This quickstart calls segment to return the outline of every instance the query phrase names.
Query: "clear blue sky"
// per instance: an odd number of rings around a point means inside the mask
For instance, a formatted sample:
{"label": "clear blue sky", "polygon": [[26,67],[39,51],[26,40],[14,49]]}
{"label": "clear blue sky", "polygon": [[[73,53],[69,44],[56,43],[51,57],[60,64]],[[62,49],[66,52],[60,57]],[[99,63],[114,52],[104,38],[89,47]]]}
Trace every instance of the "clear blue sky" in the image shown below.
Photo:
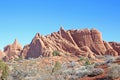
{"label": "clear blue sky", "polygon": [[38,32],[43,35],[44,35],[48,34],[52,32],[58,31],[60,26],[62,26],[66,29],[72,29],[91,28],[95,28],[101,31],[103,35],[103,39],[107,41],[116,41],[120,42],[120,0],[0,0],[0,49],[3,49],[4,46],[13,42],[16,37],[22,45],[24,45],[30,43],[35,34]]}

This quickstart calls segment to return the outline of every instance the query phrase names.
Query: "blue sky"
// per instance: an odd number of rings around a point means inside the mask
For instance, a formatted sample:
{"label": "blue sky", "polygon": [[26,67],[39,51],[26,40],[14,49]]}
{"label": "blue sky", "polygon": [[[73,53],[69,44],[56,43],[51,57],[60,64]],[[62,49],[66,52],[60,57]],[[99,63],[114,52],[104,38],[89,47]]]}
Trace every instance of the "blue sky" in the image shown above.
{"label": "blue sky", "polygon": [[91,28],[95,28],[102,32],[103,36],[103,39],[107,41],[115,41],[120,42],[120,0],[0,0],[0,49],[1,49],[8,44],[14,43],[13,42],[16,37],[22,45],[29,44],[36,33],[38,32],[43,35],[49,34],[52,32],[58,31],[60,26],[63,26],[66,30],[71,29]]}

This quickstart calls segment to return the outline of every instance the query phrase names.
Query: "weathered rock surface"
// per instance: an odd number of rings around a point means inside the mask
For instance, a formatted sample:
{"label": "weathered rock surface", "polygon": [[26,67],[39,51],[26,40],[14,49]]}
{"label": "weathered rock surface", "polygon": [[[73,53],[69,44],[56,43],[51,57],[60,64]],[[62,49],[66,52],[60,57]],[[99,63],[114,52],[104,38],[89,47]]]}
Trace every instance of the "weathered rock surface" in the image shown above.
{"label": "weathered rock surface", "polygon": [[95,55],[104,55],[109,54],[114,55],[118,55],[118,52],[115,51],[113,47],[106,42],[102,40],[102,35],[98,30],[94,29],[88,30],[90,29],[74,30],[67,30],[67,31],[62,28],[60,28],[60,31],[52,33],[50,34],[52,35],[42,36],[38,33],[36,35],[33,39],[31,43],[30,44],[25,46],[21,54],[23,57],[28,58],[36,58],[40,56],[52,56],[52,52],[55,50],[57,50],[64,54],[69,53],[67,54],[74,55],[82,55],[88,57],[95,58]]}
{"label": "weathered rock surface", "polygon": [[6,57],[10,59],[15,58],[17,58],[20,54],[22,50],[22,46],[20,45],[16,39],[15,39],[14,43],[6,46],[5,48],[4,46],[4,51],[6,55]]}
{"label": "weathered rock surface", "polygon": [[114,50],[118,52],[118,55],[120,55],[120,43],[114,42],[109,42],[109,43],[112,47]]}
{"label": "weathered rock surface", "polygon": [[107,55],[111,55],[118,56],[118,52],[115,50],[113,48],[109,43],[104,41],[104,46],[105,44],[106,50],[107,50],[105,54]]}

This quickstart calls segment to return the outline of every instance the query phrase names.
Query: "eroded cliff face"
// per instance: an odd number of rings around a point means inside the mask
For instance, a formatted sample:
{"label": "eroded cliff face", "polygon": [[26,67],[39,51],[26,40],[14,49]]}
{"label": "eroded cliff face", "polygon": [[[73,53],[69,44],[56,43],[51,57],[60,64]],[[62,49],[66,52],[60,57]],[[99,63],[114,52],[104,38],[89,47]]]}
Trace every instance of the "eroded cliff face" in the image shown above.
{"label": "eroded cliff face", "polygon": [[102,35],[98,30],[94,29],[88,30],[90,29],[74,30],[67,30],[67,31],[65,30],[61,27],[59,31],[57,32],[56,32],[49,34],[51,35],[43,36],[38,33],[35,36],[30,44],[25,46],[21,54],[23,57],[27,58],[31,57],[29,58],[36,58],[40,56],[52,56],[52,52],[55,50],[56,50],[60,51],[62,55],[68,54],[73,55],[82,55],[88,57],[95,58],[95,55],[104,55],[108,54],[113,55],[118,55],[118,51],[114,50],[114,48],[106,42],[102,40]]}
{"label": "eroded cliff face", "polygon": [[113,55],[115,56],[120,55],[120,43],[113,42],[109,42],[103,41],[102,36],[102,35],[98,30],[94,29],[88,30],[90,29],[73,30],[65,30],[61,27],[59,31],[58,32],[54,32],[49,35],[45,36],[40,35],[38,32],[33,39],[30,44],[26,45],[23,49],[22,47],[18,42],[16,39],[13,44],[8,45],[5,47],[4,48],[4,52],[0,51],[0,59],[4,58],[6,60],[17,58],[20,56],[21,56],[27,59],[30,58],[36,58],[42,56],[44,57],[48,56],[52,56],[52,52],[56,50],[58,50],[59,51],[61,56],[68,55],[81,55],[92,58],[95,58],[96,55]]}

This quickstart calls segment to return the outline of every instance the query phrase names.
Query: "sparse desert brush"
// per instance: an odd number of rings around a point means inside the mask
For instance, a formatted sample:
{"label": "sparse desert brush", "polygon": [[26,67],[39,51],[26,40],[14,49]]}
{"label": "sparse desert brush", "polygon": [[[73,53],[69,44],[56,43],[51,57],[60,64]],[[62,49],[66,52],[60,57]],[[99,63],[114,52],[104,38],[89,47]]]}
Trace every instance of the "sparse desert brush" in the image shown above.
{"label": "sparse desert brush", "polygon": [[108,71],[107,77],[109,80],[113,80],[119,78],[120,78],[120,65],[116,64],[113,65],[112,64]]}
{"label": "sparse desert brush", "polygon": [[[20,80],[20,79],[25,80],[76,80],[81,78],[85,76],[94,76],[98,75],[102,73],[102,70],[100,69],[95,68],[94,65],[94,64],[87,65],[83,65],[77,64],[77,62],[72,59],[73,60],[66,61],[62,63],[63,62],[59,62],[59,60],[55,61],[54,61],[49,64],[44,63],[45,60],[50,58],[46,57],[44,58],[40,58],[28,60],[25,60],[15,61],[15,63],[11,62],[10,64],[9,62],[9,66],[13,68],[9,69],[11,70],[10,76],[9,78],[8,76],[9,80],[15,80],[19,79]],[[85,58],[84,62],[86,62],[86,59],[88,58]],[[47,61],[51,61],[52,60],[47,60]],[[54,64],[51,64],[52,63]]]}
{"label": "sparse desert brush", "polygon": [[84,64],[85,66],[90,65],[91,65],[91,63],[89,59],[86,59],[86,60]]}
{"label": "sparse desert brush", "polygon": [[117,60],[120,60],[120,56],[119,57],[118,55]]}
{"label": "sparse desert brush", "polygon": [[79,56],[79,60],[77,61],[84,61],[85,59],[85,57],[83,56]]}
{"label": "sparse desert brush", "polygon": [[73,67],[72,68],[76,65],[76,62],[73,60],[72,59],[69,63],[69,67]]}
{"label": "sparse desert brush", "polygon": [[2,73],[1,77],[0,75],[1,79],[2,80],[6,80],[9,74],[9,67],[8,66],[4,61],[0,60],[0,70]]}
{"label": "sparse desert brush", "polygon": [[106,64],[115,62],[116,60],[117,59],[113,56],[109,55],[105,55],[105,62]]}
{"label": "sparse desert brush", "polygon": [[22,60],[24,59],[20,56],[19,58],[16,58],[13,60],[18,61]]}
{"label": "sparse desert brush", "polygon": [[95,68],[91,69],[91,70],[88,76],[89,76],[93,77],[101,74],[105,71],[104,70],[100,68]]}
{"label": "sparse desert brush", "polygon": [[82,66],[78,68],[72,69],[73,68],[65,70],[65,71],[68,75],[68,72],[70,76],[71,74],[71,79],[75,79],[73,80],[78,79],[79,79],[85,76],[96,76],[101,74],[105,71],[103,69],[99,68],[94,68],[94,65],[89,65],[85,66]]}
{"label": "sparse desert brush", "polygon": [[61,69],[61,63],[58,61],[56,61],[55,65],[52,70],[52,74],[53,73]]}
{"label": "sparse desert brush", "polygon": [[90,62],[90,58],[86,58],[82,56],[80,56],[78,61],[79,61],[80,63],[81,61],[84,66],[91,65],[93,63]]}
{"label": "sparse desert brush", "polygon": [[99,75],[103,73],[105,71],[103,69],[99,68],[92,68],[90,69],[80,70],[76,75],[80,78],[84,77],[85,76],[91,76],[91,77]]}
{"label": "sparse desert brush", "polygon": [[52,55],[55,56],[60,56],[60,52],[57,50],[56,50],[52,52]]}
{"label": "sparse desert brush", "polygon": [[95,62],[94,65],[95,67],[100,66],[106,64],[105,62]]}

